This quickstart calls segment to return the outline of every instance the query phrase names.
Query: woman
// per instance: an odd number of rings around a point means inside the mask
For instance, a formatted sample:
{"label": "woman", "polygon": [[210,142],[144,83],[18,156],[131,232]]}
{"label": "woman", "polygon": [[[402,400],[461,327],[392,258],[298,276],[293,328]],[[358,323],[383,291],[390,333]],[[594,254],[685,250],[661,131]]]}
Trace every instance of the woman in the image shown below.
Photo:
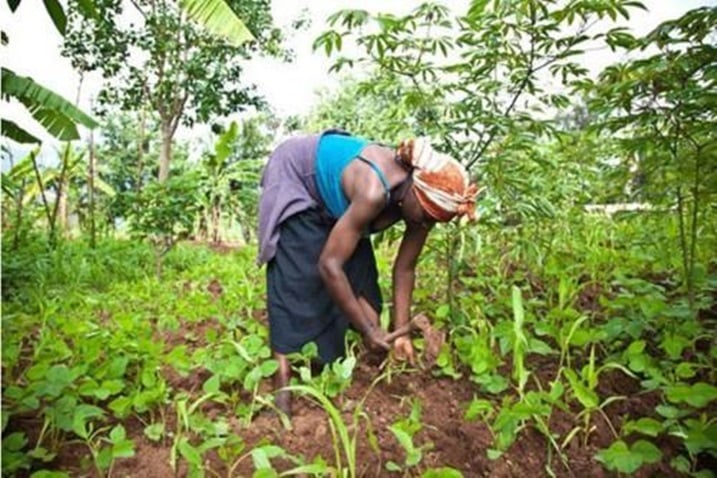
{"label": "woman", "polygon": [[[280,367],[275,381],[278,390],[288,384],[291,370],[285,354],[299,351],[304,344],[314,340],[323,363],[328,363],[345,354],[344,338],[349,324],[361,333],[369,348],[389,350],[390,346],[384,339],[386,333],[378,326],[382,303],[375,260],[368,235],[385,229],[402,219],[407,226],[393,268],[393,327],[408,323],[417,260],[432,224],[463,215],[473,216],[476,187],[469,184],[467,171],[455,160],[434,150],[425,138],[404,141],[396,150],[337,130],[331,130],[320,134],[289,139],[276,148],[264,169],[259,210],[259,265],[267,263],[267,294],[271,346]],[[413,350],[409,337],[397,338],[393,345],[398,356],[413,360]],[[290,395],[285,391],[278,391],[276,403],[286,414],[290,413]]]}

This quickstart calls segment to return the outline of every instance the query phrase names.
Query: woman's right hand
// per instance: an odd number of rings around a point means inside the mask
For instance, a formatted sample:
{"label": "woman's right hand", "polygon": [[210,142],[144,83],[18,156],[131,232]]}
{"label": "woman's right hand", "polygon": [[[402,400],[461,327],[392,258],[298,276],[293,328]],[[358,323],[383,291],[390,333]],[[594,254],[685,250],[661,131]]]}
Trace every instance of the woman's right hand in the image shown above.
{"label": "woman's right hand", "polygon": [[401,336],[396,339],[394,343],[394,357],[400,361],[407,361],[411,366],[415,365],[415,359],[414,352],[411,340],[409,336]]}

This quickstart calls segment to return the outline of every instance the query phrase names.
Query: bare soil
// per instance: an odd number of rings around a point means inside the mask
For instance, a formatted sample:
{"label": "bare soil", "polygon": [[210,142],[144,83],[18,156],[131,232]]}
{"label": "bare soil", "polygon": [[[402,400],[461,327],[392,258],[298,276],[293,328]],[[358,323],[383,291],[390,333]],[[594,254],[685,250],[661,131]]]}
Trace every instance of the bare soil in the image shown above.
{"label": "bare soil", "polygon": [[[586,440],[580,433],[566,446],[567,466],[549,452],[550,446],[545,436],[530,426],[522,430],[513,446],[497,460],[490,460],[486,454],[494,439],[488,423],[464,420],[466,406],[475,397],[493,399],[497,408],[501,405],[494,397],[483,395],[467,377],[456,380],[434,376],[431,370],[408,369],[380,382],[372,389],[372,384],[381,371],[375,361],[363,356],[355,370],[352,385],[335,403],[342,413],[345,423],[350,423],[356,406],[365,398],[363,409],[370,425],[363,419],[357,432],[357,471],[360,477],[401,476],[386,470],[387,462],[404,463],[405,453],[388,427],[398,420],[409,417],[413,400],[419,400],[422,410],[422,428],[414,437],[414,446],[423,447],[423,460],[408,472],[407,476],[418,476],[429,468],[450,467],[460,470],[466,477],[547,477],[550,469],[556,476],[577,477],[599,477],[616,476],[605,470],[594,458],[597,451],[610,445],[615,439],[612,429],[619,430],[625,420],[655,415],[654,408],[661,402],[657,393],[643,393],[638,382],[616,370],[601,376],[598,392],[601,397],[620,395],[626,397],[605,407],[605,416],[597,414],[592,418],[592,429]],[[202,410],[210,419],[225,415],[234,432],[241,438],[247,451],[267,443],[280,446],[292,455],[300,455],[308,462],[319,456],[332,465],[335,459],[331,432],[325,410],[306,398],[296,398],[293,405],[292,427],[287,431],[273,411],[262,411],[247,427],[224,405],[210,402]],[[170,467],[171,440],[165,438],[161,443],[152,442],[143,433],[144,424],[133,418],[122,423],[135,444],[135,457],[117,460],[112,477],[187,477],[187,467],[182,459],[176,471]],[[191,349],[204,345],[205,332],[211,328],[219,333],[227,332],[216,319],[210,318],[202,322],[184,323],[180,330],[157,332],[155,336],[169,348],[185,343]],[[85,445],[67,440],[57,458],[45,468],[67,471],[73,477],[96,477]],[[669,439],[660,439],[655,443],[663,450],[664,460],[658,464],[642,467],[636,477],[676,476],[667,463],[679,452],[679,442]],[[175,392],[201,393],[201,384],[208,378],[208,372],[201,370],[184,378],[165,366],[165,377]],[[550,428],[561,441],[578,423],[577,410],[562,410],[555,408],[549,420]],[[557,373],[557,357],[535,357],[530,366],[539,382],[546,385]],[[38,417],[13,417],[8,430],[24,430],[32,444],[43,426]],[[214,452],[209,452],[205,464],[220,476],[228,476],[226,467]],[[234,476],[251,476],[254,470],[250,457],[238,464]],[[204,289],[216,299],[222,292],[222,285],[214,278]],[[175,411],[168,407],[164,413],[166,430],[172,430],[176,423]],[[293,466],[285,460],[273,463],[281,471]],[[587,301],[593,302],[600,291],[586,290]],[[257,310],[256,319],[265,321],[265,313]],[[369,438],[370,433],[376,437],[373,447]],[[261,388],[266,391],[270,385],[266,382]]]}
{"label": "bare soil", "polygon": [[[401,476],[386,470],[385,465],[390,460],[400,464],[404,462],[405,453],[388,428],[394,422],[409,415],[411,410],[411,400],[418,399],[422,406],[422,429],[414,437],[414,445],[425,447],[423,461],[408,476],[419,476],[422,470],[447,466],[460,470],[467,477],[497,477],[548,476],[548,442],[542,434],[533,428],[524,429],[510,450],[497,460],[488,459],[485,452],[492,444],[492,434],[487,424],[479,421],[469,422],[464,419],[466,406],[477,393],[476,386],[469,381],[434,377],[425,371],[406,372],[393,376],[390,382],[382,382],[369,392],[369,388],[379,372],[377,367],[363,363],[356,369],[352,385],[343,396],[335,401],[346,423],[350,423],[353,409],[368,392],[363,408],[370,420],[372,429],[377,439],[378,453],[369,445],[366,423],[362,423],[358,433],[357,468],[360,477]],[[292,429],[285,430],[277,416],[269,411],[261,412],[247,428],[238,419],[230,418],[233,430],[246,444],[246,450],[268,443],[279,445],[293,455],[301,455],[308,461],[319,455],[329,463],[334,463],[332,438],[326,413],[318,405],[307,399],[294,399]],[[176,476],[170,466],[170,443],[153,443],[142,434],[143,427],[136,419],[124,423],[129,436],[135,441],[136,456],[119,460],[113,470],[113,477],[167,477],[188,475],[186,465],[180,462]],[[581,437],[574,438],[566,449],[569,469],[553,454],[550,467],[557,476],[576,477],[613,477],[593,457],[599,449],[609,446],[614,438],[603,416],[595,416],[593,430],[585,447]],[[654,406],[660,402],[658,396],[639,393],[639,385],[629,378],[617,373],[605,377],[600,386],[601,395],[623,394],[628,397],[607,407],[607,415],[616,429],[628,417],[653,415]],[[83,445],[66,445],[51,467],[68,471],[71,476],[98,476],[91,468]],[[667,464],[677,451],[677,443],[670,440],[660,440],[656,443],[667,457],[659,464],[643,467],[636,476],[677,476]],[[556,409],[550,420],[550,428],[563,436],[577,424],[573,415]],[[226,477],[227,467],[211,452],[206,465]],[[254,470],[250,457],[241,462],[233,476],[251,476]],[[209,417],[228,412],[220,404],[205,411]],[[175,384],[196,391],[198,379]],[[166,416],[168,430],[173,428],[176,419],[168,409]],[[285,470],[291,467],[290,463],[276,462],[277,469]]]}

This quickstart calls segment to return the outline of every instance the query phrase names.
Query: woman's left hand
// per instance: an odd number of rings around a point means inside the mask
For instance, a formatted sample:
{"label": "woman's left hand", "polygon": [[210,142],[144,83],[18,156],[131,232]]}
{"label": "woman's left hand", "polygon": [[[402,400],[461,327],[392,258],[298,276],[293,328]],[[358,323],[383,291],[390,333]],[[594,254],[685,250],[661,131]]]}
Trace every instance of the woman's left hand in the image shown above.
{"label": "woman's left hand", "polygon": [[393,346],[394,355],[398,360],[405,361],[407,360],[412,366],[415,365],[415,357],[413,347],[409,336],[403,336],[395,339]]}

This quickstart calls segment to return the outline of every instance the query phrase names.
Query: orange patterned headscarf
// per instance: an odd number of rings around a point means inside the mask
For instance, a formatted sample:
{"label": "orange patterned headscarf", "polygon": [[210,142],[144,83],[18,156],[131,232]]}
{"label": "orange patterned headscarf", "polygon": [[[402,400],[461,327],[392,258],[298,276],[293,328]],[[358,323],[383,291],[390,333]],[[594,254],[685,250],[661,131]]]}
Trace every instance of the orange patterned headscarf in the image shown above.
{"label": "orange patterned headscarf", "polygon": [[456,160],[448,155],[434,150],[427,138],[420,137],[403,141],[399,146],[397,153],[399,160],[413,168],[413,183],[412,188],[422,208],[430,217],[439,222],[447,222],[456,217],[467,216],[470,220],[475,219],[475,201],[478,191],[476,186],[470,183],[468,173],[464,166]]}

